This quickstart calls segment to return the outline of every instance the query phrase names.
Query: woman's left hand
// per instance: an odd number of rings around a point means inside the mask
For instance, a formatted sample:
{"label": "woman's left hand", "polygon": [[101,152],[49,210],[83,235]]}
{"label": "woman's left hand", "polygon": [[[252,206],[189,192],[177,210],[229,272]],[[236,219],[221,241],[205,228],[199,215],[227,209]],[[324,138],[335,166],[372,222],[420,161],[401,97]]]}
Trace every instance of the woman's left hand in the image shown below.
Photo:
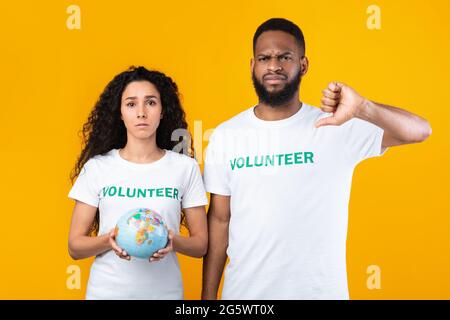
{"label": "woman's left hand", "polygon": [[159,250],[152,255],[149,259],[150,262],[155,262],[160,260],[164,258],[169,252],[173,251],[173,240],[174,234],[172,230],[168,230],[168,242],[165,248]]}

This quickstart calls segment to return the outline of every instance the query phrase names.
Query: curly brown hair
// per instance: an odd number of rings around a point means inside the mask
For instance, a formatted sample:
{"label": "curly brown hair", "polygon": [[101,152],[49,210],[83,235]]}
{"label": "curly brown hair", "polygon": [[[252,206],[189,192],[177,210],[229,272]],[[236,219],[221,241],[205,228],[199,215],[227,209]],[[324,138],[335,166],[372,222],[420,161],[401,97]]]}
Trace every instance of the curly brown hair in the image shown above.
{"label": "curly brown hair", "polygon": [[[136,67],[132,66],[127,70],[117,75],[108,84],[100,96],[89,116],[87,121],[83,126],[81,132],[83,147],[74,168],[71,173],[70,178],[72,182],[77,178],[86,162],[97,155],[102,155],[113,149],[123,148],[127,142],[127,133],[126,128],[121,118],[121,101],[123,92],[129,83],[136,81],[148,81],[154,85],[160,94],[162,106],[162,111],[164,116],[161,120],[156,132],[156,141],[158,148],[171,150],[180,142],[172,140],[172,133],[177,129],[186,129],[186,133],[188,126],[185,117],[186,117],[180,101],[180,95],[176,84],[172,79],[161,72],[147,69],[142,66]],[[97,236],[99,228],[99,211],[97,208],[97,212],[89,233]],[[193,157],[194,153],[191,137],[188,155]],[[182,215],[182,224],[186,218]]]}

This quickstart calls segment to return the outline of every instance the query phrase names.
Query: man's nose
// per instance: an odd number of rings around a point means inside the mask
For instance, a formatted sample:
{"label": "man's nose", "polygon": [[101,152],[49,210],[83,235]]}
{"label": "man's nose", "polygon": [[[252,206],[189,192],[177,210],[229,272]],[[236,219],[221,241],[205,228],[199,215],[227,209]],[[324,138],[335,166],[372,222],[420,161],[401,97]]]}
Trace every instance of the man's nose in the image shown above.
{"label": "man's nose", "polygon": [[274,72],[280,71],[282,68],[281,64],[280,63],[277,58],[278,57],[272,57],[269,61],[268,66],[268,70]]}

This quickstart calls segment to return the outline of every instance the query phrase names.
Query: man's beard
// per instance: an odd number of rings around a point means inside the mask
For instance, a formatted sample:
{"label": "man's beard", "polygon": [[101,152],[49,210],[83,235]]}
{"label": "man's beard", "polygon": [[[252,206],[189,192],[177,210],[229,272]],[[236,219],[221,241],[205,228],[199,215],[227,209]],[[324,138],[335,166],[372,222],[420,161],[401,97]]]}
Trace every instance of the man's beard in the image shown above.
{"label": "man's beard", "polygon": [[254,71],[252,73],[252,79],[255,90],[260,102],[264,103],[272,107],[276,107],[284,104],[291,100],[295,94],[299,87],[301,80],[301,74],[300,69],[292,80],[286,83],[284,87],[279,91],[272,93],[267,91],[263,84],[256,79]]}

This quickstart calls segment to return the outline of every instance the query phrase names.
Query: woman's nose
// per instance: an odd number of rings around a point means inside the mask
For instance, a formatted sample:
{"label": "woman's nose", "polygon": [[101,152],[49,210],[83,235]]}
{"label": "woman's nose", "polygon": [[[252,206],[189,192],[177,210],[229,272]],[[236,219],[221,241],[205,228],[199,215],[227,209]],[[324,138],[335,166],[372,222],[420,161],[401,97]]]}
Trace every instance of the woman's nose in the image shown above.
{"label": "woman's nose", "polygon": [[145,107],[141,106],[140,105],[137,109],[137,117],[140,118],[146,118],[147,116]]}

